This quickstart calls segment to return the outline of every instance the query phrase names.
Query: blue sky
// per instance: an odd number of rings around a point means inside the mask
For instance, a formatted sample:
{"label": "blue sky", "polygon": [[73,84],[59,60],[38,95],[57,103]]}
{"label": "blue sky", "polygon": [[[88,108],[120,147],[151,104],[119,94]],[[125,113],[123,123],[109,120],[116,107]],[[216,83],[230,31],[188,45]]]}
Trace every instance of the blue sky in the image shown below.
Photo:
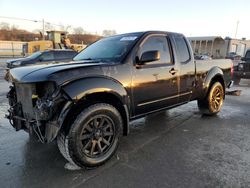
{"label": "blue sky", "polygon": [[40,23],[34,23],[27,21],[17,21],[1,18],[1,16],[18,17],[39,20],[44,19],[49,22],[60,24],[69,25],[73,27],[81,26],[87,31],[101,33],[105,29],[114,29],[119,33],[149,30],[163,30],[181,32],[188,36],[206,36],[217,35],[234,37],[236,28],[236,24],[239,19],[239,26],[237,38],[246,37],[250,39],[250,0],[212,0],[208,1],[196,0],[183,1],[185,0],[153,0],[155,1],[129,0],[124,1],[112,0],[101,1],[93,0],[89,1],[83,0],[62,0],[58,1],[46,0],[41,1],[29,0],[0,0],[0,22],[8,22],[12,24],[17,24],[21,28],[31,30],[42,27]]}

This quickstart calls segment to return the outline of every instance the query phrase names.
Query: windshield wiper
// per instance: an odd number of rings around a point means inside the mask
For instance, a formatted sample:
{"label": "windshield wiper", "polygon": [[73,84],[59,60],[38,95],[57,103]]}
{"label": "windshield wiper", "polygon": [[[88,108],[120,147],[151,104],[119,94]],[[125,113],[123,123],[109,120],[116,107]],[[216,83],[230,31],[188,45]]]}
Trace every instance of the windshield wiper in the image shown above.
{"label": "windshield wiper", "polygon": [[90,58],[86,58],[82,59],[74,60],[75,61],[85,61],[83,60],[92,61],[88,63],[94,62],[96,63],[105,62],[112,62],[112,60],[111,59],[107,59],[97,58],[96,59]]}
{"label": "windshield wiper", "polygon": [[89,58],[86,58],[82,59],[79,60],[95,60],[97,59]]}
{"label": "windshield wiper", "polygon": [[74,61],[81,61],[85,60],[98,62],[103,61],[103,59],[97,58],[96,59],[92,58],[82,58],[84,59],[79,59]]}

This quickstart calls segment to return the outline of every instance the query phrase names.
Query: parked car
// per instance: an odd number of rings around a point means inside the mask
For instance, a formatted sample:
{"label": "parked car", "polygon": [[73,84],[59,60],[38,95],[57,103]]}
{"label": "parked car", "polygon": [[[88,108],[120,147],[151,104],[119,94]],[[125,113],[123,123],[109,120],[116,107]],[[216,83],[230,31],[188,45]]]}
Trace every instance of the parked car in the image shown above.
{"label": "parked car", "polygon": [[238,85],[240,83],[241,79],[242,78],[246,79],[250,79],[250,49],[246,51],[245,56],[241,59],[242,61],[236,66],[234,68],[233,78],[235,85]]}
{"label": "parked car", "polygon": [[8,69],[22,66],[34,65],[36,64],[49,63],[57,61],[69,61],[73,59],[73,58],[77,53],[76,51],[72,50],[65,49],[62,49],[58,50],[48,50],[36,52],[29,56],[24,58],[20,58],[7,61],[6,65]]}
{"label": "parked car", "polygon": [[195,55],[195,59],[198,60],[212,60],[212,58],[210,56],[206,55]]}
{"label": "parked car", "polygon": [[229,52],[225,58],[227,59],[236,60],[240,60],[241,58],[242,57],[235,52],[230,52],[230,54]]}
{"label": "parked car", "polygon": [[215,115],[221,110],[225,96],[225,89],[231,85],[231,60],[209,60],[209,64],[204,61],[194,60],[192,49],[187,39],[182,34],[156,31],[150,31],[125,34],[104,38],[90,45],[75,57],[74,62],[58,64],[31,66],[27,68],[10,69],[10,80],[13,85],[10,89],[8,96],[10,107],[7,117],[16,131],[24,129],[36,135],[42,143],[49,143],[56,139],[61,153],[69,162],[79,167],[94,167],[102,164],[112,157],[116,150],[121,136],[129,134],[129,122],[152,113],[178,106],[194,100],[198,100],[198,106],[202,113],[208,115]]}

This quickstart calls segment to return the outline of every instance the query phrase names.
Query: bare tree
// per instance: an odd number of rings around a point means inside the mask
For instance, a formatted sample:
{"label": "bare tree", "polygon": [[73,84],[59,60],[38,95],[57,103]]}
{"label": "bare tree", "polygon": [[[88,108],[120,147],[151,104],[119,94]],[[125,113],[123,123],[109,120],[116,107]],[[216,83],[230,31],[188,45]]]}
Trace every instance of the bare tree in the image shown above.
{"label": "bare tree", "polygon": [[59,27],[61,31],[67,31],[70,27],[71,29],[71,25],[66,25],[60,24]]}
{"label": "bare tree", "polygon": [[54,30],[55,29],[53,25],[52,24],[47,22],[45,25],[45,30]]}
{"label": "bare tree", "polygon": [[31,31],[33,32],[31,33],[39,34],[41,31],[41,29],[35,29]]}
{"label": "bare tree", "polygon": [[18,30],[19,26],[17,25],[13,25],[15,24],[11,25],[11,30]]}
{"label": "bare tree", "polygon": [[0,25],[0,29],[3,30],[10,30],[10,25],[9,24],[5,22],[1,22]]}
{"label": "bare tree", "polygon": [[102,35],[106,37],[109,36],[111,36],[116,34],[118,33],[114,30],[103,30],[103,31]]}
{"label": "bare tree", "polygon": [[77,28],[73,28],[73,34],[85,34],[85,32],[83,28],[81,27],[75,27]]}

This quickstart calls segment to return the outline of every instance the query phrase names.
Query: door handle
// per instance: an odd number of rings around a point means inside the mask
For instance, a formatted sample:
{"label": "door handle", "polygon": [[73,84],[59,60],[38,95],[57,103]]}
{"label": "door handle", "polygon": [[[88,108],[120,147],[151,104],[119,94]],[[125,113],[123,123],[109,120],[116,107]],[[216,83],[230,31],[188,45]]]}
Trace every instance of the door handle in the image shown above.
{"label": "door handle", "polygon": [[179,71],[173,68],[168,72],[173,75],[177,73]]}

